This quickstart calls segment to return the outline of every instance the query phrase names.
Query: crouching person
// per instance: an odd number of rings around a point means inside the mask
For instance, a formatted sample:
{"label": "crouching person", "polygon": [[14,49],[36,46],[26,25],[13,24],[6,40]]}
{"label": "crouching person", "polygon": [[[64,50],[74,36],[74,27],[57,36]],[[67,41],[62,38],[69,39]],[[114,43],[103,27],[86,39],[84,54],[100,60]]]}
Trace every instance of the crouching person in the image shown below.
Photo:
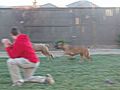
{"label": "crouching person", "polygon": [[[54,84],[55,81],[54,81],[53,77],[49,74],[48,74],[45,76],[33,76],[40,63],[40,61],[35,53],[34,48],[33,50],[32,45],[28,36],[25,34],[20,33],[20,31],[16,28],[12,28],[10,33],[12,38],[14,42],[12,44],[9,39],[2,39],[2,43],[3,43],[8,54],[10,58],[11,59],[8,59],[7,63],[8,67],[11,77],[13,84],[12,86],[21,86],[23,83],[28,82],[45,83],[50,84]],[[20,72],[20,68],[21,70],[22,68],[23,74],[24,77],[22,79],[22,76]]]}

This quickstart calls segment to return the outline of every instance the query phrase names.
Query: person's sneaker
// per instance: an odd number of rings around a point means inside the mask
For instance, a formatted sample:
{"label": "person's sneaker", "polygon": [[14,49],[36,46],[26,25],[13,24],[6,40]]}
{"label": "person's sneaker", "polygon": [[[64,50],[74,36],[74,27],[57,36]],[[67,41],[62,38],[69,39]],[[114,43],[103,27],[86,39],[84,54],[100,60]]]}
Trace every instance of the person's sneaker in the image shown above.
{"label": "person's sneaker", "polygon": [[23,86],[21,85],[25,82],[23,80],[19,80],[21,81],[18,81],[11,85],[14,86],[20,86],[18,87]]}
{"label": "person's sneaker", "polygon": [[51,85],[55,83],[54,79],[53,78],[50,74],[47,74],[46,77],[46,82],[45,80],[46,83]]}

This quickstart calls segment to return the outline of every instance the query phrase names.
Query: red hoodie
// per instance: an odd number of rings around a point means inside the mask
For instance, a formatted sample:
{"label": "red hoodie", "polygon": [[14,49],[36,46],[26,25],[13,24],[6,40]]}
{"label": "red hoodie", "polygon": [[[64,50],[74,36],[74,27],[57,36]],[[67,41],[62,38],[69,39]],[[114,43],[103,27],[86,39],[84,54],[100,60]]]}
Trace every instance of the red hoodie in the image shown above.
{"label": "red hoodie", "polygon": [[14,58],[12,59],[17,58],[25,58],[29,60],[31,62],[35,63],[39,62],[39,60],[35,53],[34,49],[32,47],[32,42],[31,44],[30,40],[28,36],[24,34],[20,34],[17,38],[12,46],[6,48],[6,50],[8,54],[10,57],[10,58]]}

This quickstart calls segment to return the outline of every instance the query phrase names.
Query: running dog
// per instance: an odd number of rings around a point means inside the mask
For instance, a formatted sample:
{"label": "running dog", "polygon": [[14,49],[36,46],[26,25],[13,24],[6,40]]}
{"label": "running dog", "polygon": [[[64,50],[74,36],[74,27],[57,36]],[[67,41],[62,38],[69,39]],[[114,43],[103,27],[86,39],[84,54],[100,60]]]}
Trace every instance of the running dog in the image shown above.
{"label": "running dog", "polygon": [[35,44],[34,42],[33,47],[35,51],[39,51],[40,52],[44,55],[50,60],[50,59],[54,59],[53,55],[50,53],[49,49],[49,45],[47,44]]}
{"label": "running dog", "polygon": [[[62,49],[63,50],[65,55],[68,55],[72,57],[76,55],[80,54],[80,55],[83,61],[84,57],[85,58],[91,61],[91,59],[88,48],[77,46],[75,46],[63,43],[64,42],[58,42],[60,43],[56,43],[55,48],[58,49]],[[81,60],[80,62],[82,62]]]}

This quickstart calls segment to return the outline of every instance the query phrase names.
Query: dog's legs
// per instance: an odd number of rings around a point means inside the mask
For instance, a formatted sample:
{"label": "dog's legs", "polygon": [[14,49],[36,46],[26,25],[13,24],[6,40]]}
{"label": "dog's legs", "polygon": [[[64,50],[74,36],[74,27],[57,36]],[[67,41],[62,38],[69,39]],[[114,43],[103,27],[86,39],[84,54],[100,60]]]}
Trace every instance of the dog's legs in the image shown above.
{"label": "dog's legs", "polygon": [[46,56],[48,59],[49,60],[50,60],[54,59],[53,55],[49,52],[48,51],[44,51],[44,53],[42,50],[42,54]]}
{"label": "dog's legs", "polygon": [[48,51],[48,55],[51,60],[54,59],[54,56],[50,53]]}
{"label": "dog's legs", "polygon": [[71,59],[71,60],[75,58],[71,55],[69,55],[69,59]]}
{"label": "dog's legs", "polygon": [[47,59],[50,60],[54,59],[53,55],[46,55]]}
{"label": "dog's legs", "polygon": [[91,63],[92,60],[90,56],[89,52],[86,52],[85,56],[84,57]]}
{"label": "dog's legs", "polygon": [[51,53],[50,57],[53,59],[54,59],[54,57]]}
{"label": "dog's legs", "polygon": [[80,58],[79,62],[82,63],[84,61],[84,57],[82,53],[80,53]]}
{"label": "dog's legs", "polygon": [[88,57],[84,56],[83,55],[82,59],[88,61],[90,64],[92,61],[91,57],[86,56]]}
{"label": "dog's legs", "polygon": [[83,56],[83,60],[85,61],[89,61],[87,62],[91,63],[91,59],[85,56]]}
{"label": "dog's legs", "polygon": [[89,55],[88,60],[91,64],[92,60],[92,59]]}

